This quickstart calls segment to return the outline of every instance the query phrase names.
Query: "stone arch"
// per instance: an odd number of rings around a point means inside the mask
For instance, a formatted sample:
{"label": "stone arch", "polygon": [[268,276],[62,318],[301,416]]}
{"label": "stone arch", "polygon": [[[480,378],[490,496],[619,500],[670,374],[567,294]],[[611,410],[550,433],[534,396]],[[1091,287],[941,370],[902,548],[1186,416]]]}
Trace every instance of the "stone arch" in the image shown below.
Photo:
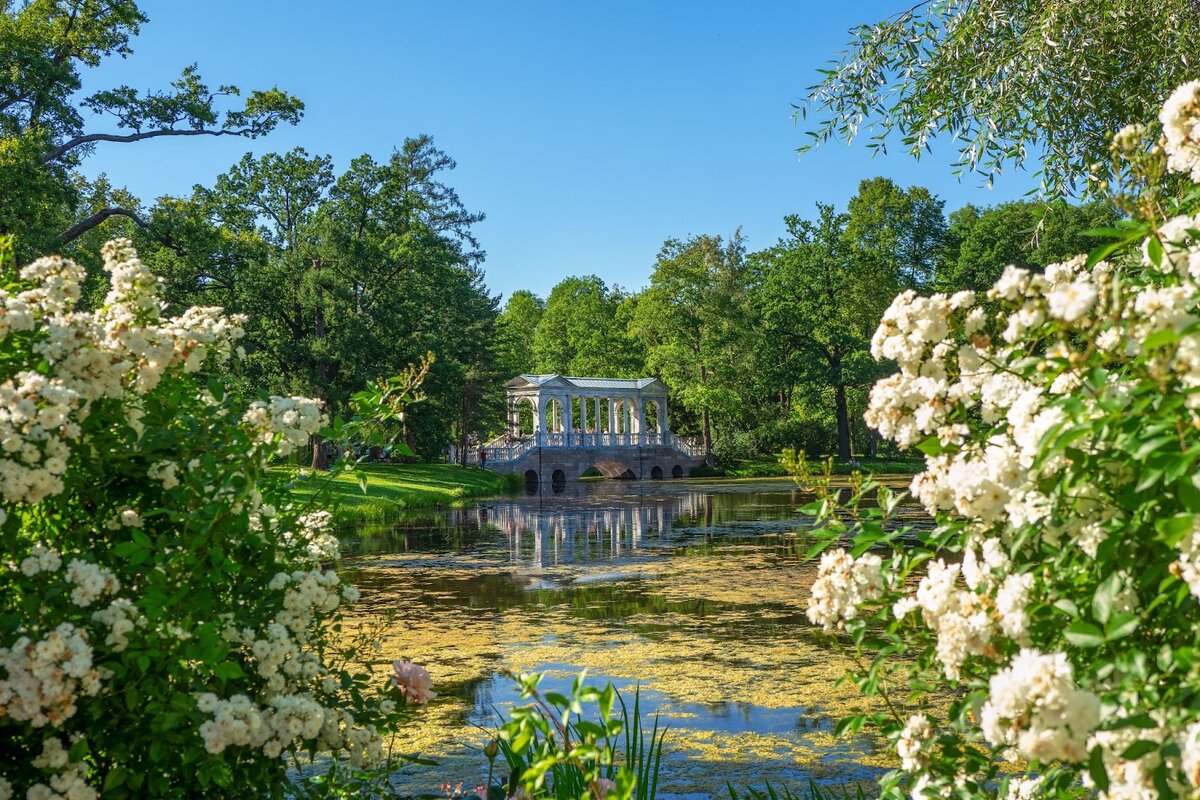
{"label": "stone arch", "polygon": [[538,411],[536,400],[532,397],[527,396],[517,399],[513,413],[513,417],[515,428],[514,433],[522,437],[534,435],[538,426],[537,415]]}
{"label": "stone arch", "polygon": [[607,479],[636,479],[636,474],[624,461],[610,460],[597,461],[593,466]]}
{"label": "stone arch", "polygon": [[647,399],[643,401],[643,407],[642,412],[645,423],[645,432],[649,433],[654,432],[661,432],[662,428],[661,424],[662,420],[660,401],[653,399]]}
{"label": "stone arch", "polygon": [[525,488],[527,492],[534,493],[537,491],[540,480],[537,471],[533,469],[525,470],[524,479]]}
{"label": "stone arch", "polygon": [[551,487],[553,492],[558,493],[562,492],[565,488],[566,484],[566,473],[561,469],[555,469],[552,474],[551,479]]}
{"label": "stone arch", "polygon": [[663,469],[660,466],[656,465],[652,467],[650,475],[651,479],[655,480],[659,480],[663,479],[664,475]]}
{"label": "stone arch", "polygon": [[671,473],[672,478],[677,479],[683,477],[683,469],[681,465],[677,464],[673,466]]}

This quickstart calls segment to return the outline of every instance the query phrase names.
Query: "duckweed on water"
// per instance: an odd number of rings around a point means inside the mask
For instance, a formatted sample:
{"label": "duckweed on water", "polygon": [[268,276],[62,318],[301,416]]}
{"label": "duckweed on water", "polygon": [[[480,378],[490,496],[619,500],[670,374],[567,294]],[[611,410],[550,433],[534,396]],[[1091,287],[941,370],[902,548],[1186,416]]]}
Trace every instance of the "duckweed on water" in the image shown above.
{"label": "duckweed on water", "polygon": [[[450,547],[438,535],[422,544],[419,530],[391,552],[357,558],[354,579],[363,592],[359,621],[366,626],[385,621],[380,666],[402,657],[428,666],[441,694],[406,731],[401,747],[439,760],[439,768],[413,767],[397,779],[403,790],[427,790],[444,782],[476,785],[487,771],[480,749],[498,708],[515,700],[515,693],[500,671],[550,670],[549,682],[566,682],[585,666],[596,683],[610,680],[627,693],[641,685],[645,707],[659,712],[671,731],[661,785],[666,795],[723,793],[725,782],[761,784],[764,779],[845,783],[868,780],[893,764],[889,749],[873,738],[835,739],[831,733],[837,718],[869,708],[852,684],[836,685],[849,663],[813,637],[802,612],[814,569],[797,558],[806,546],[802,536],[777,534],[781,520],[796,528],[794,491],[742,492],[726,489],[642,498],[631,508],[627,497],[561,500],[548,511],[540,498],[492,504],[486,521]],[[522,535],[541,538],[522,544]]]}

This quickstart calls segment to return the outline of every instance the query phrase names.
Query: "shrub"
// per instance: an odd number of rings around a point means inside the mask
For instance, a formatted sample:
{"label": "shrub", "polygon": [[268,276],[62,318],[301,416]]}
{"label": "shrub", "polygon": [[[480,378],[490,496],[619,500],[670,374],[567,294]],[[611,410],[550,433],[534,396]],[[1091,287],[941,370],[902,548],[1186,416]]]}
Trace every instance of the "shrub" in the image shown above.
{"label": "shrub", "polygon": [[[894,741],[901,766],[881,780],[886,796],[936,797],[1068,795],[1099,792],[1104,798],[1194,795],[1200,788],[1200,513],[1200,248],[1200,190],[1190,187],[1175,205],[1156,187],[1165,167],[1200,179],[1200,81],[1181,88],[1164,107],[1165,149],[1144,125],[1120,133],[1113,153],[1151,184],[1125,201],[1142,216],[1103,233],[1116,241],[1035,274],[1010,266],[987,294],[899,295],[871,342],[874,356],[896,361],[900,372],[876,384],[866,419],[887,438],[926,453],[926,468],[911,484],[916,499],[938,520],[933,530],[899,530],[889,522],[900,497],[867,481],[844,506],[828,494],[809,509],[823,521],[824,550],[808,609],[809,618],[835,635],[835,642],[868,657],[854,678],[867,693],[885,696],[887,712],[853,717],[841,729],[876,726]],[[935,695],[952,699],[945,711],[924,701]],[[901,711],[905,694],[915,699],[917,714]],[[850,534],[852,549],[831,546]]]}
{"label": "shrub", "polygon": [[139,261],[129,242],[121,239],[103,249],[112,290],[94,313],[75,310],[84,271],[70,261],[47,257],[17,271],[6,263],[0,293],[0,540],[5,561],[0,576],[0,797],[58,798],[283,795],[287,783],[283,753],[326,752],[359,766],[383,758],[383,731],[398,720],[404,706],[372,689],[367,672],[354,665],[362,653],[336,626],[341,610],[358,597],[331,566],[338,553],[328,513],[292,504],[281,476],[267,464],[305,445],[322,424],[319,405],[310,399],[273,397],[244,405],[226,393],[211,369],[235,356],[242,321],[215,308],[193,308],[172,319],[162,317],[157,280]]}

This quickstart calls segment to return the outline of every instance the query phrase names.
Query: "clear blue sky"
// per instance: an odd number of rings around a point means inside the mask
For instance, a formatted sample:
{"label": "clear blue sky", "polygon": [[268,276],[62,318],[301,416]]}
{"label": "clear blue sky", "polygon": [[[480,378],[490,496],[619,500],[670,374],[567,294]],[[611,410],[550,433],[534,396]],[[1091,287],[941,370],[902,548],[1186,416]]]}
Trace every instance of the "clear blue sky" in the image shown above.
{"label": "clear blue sky", "polygon": [[633,290],[644,286],[662,240],[701,233],[728,234],[741,225],[752,249],[771,245],[781,233],[784,214],[810,213],[816,200],[844,205],[862,178],[885,174],[903,185],[924,184],[945,200],[948,211],[967,203],[991,204],[1021,197],[1035,182],[1028,173],[1005,174],[990,191],[974,176],[956,179],[949,166],[955,151],[948,140],[918,163],[901,152],[874,158],[864,144],[831,143],[800,157],[794,150],[806,141],[804,122],[792,122],[792,105],[817,78],[816,70],[844,46],[850,26],[891,14],[906,3],[894,2],[508,2],[233,0],[145,0],[142,6],[150,17],[129,58],[110,63],[88,75],[85,92],[125,83],[140,89],[159,88],[194,61],[210,84],[235,83],[244,89],[279,86],[300,97],[308,107],[303,122],[254,142],[230,138],[166,139],[127,145],[101,144],[85,169],[105,173],[147,201],[164,194],[186,194],[194,183],[208,184],[248,150],[259,153],[300,147],[332,155],[339,170],[363,151],[384,159],[405,137],[426,132],[459,163],[448,179],[470,209],[488,214],[477,231],[486,252],[487,283],[494,293],[529,288],[544,296],[565,275],[593,273]]}

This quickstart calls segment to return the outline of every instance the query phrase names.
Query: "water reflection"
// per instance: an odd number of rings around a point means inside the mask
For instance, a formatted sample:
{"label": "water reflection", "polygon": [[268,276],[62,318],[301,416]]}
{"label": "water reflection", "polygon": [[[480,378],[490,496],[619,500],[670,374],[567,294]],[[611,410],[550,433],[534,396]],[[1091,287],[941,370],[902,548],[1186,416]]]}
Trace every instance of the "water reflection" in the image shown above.
{"label": "water reflection", "polygon": [[661,712],[674,733],[662,783],[668,795],[723,794],[725,783],[761,782],[765,777],[835,783],[869,779],[889,763],[874,740],[834,741],[831,728],[836,717],[867,707],[851,686],[833,686],[847,666],[814,636],[802,613],[813,570],[800,559],[809,545],[797,507],[807,500],[788,482],[767,481],[714,487],[684,482],[579,484],[564,494],[494,500],[350,537],[355,582],[364,590],[362,621],[379,621],[392,614],[383,637],[386,658],[407,658],[428,664],[443,693],[411,730],[404,747],[438,759],[443,767],[400,777],[402,790],[427,791],[444,780],[475,785],[485,767],[477,748],[496,708],[516,699],[501,670],[551,669],[550,684],[565,683],[582,667],[628,691],[641,685],[645,706]]}

